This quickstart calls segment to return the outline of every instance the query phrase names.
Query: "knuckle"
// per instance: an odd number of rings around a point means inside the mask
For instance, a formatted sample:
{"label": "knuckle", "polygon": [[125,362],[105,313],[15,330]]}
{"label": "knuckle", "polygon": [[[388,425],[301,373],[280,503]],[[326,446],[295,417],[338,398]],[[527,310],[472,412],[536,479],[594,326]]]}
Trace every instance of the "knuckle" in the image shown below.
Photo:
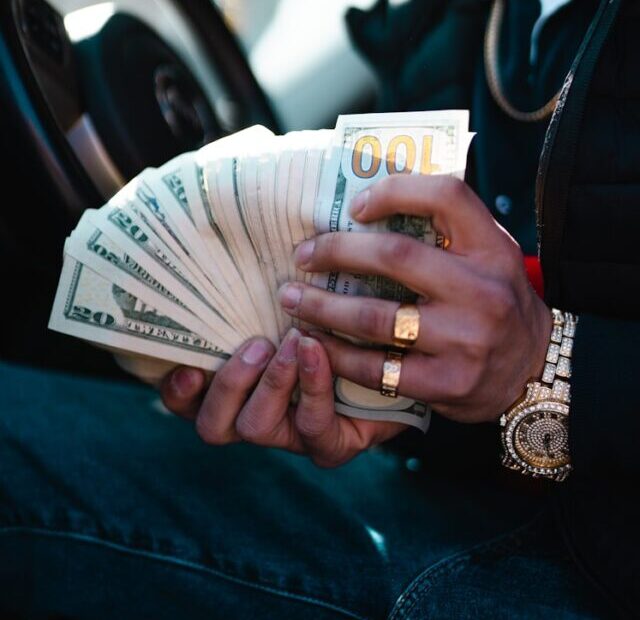
{"label": "knuckle", "polygon": [[359,454],[369,449],[377,443],[376,438],[377,431],[375,426],[374,426],[367,429],[359,431],[350,443],[348,449],[352,456]]}
{"label": "knuckle", "polygon": [[383,361],[380,361],[379,365],[372,363],[366,363],[361,366],[360,367],[361,385],[375,389],[381,386]]}
{"label": "knuckle", "polygon": [[384,310],[375,303],[364,301],[359,308],[357,317],[359,329],[363,336],[370,339],[375,340],[390,336],[390,328],[388,318]]}
{"label": "knuckle", "polygon": [[311,407],[319,407],[319,403],[325,400],[327,393],[331,392],[332,388],[331,380],[329,375],[326,380],[318,379],[306,382],[301,388],[301,391],[307,399],[313,403]]}
{"label": "knuckle", "polygon": [[480,373],[474,370],[472,366],[468,366],[463,369],[461,369],[451,377],[450,381],[449,392],[455,401],[465,401],[469,399],[475,391],[480,381]]}
{"label": "knuckle", "polygon": [[326,433],[328,426],[326,423],[316,421],[315,417],[311,416],[300,416],[296,418],[295,425],[297,430],[304,438],[312,440],[321,437]]}
{"label": "knuckle", "polygon": [[260,380],[261,385],[270,392],[280,392],[286,389],[289,386],[288,377],[289,364],[280,358],[276,357],[271,363]]}
{"label": "knuckle", "polygon": [[502,251],[494,255],[498,260],[502,271],[510,281],[516,280],[525,273],[524,261],[522,251],[519,245],[512,238],[508,238],[504,244]]}
{"label": "knuckle", "polygon": [[445,197],[446,201],[453,203],[458,203],[466,199],[468,195],[468,186],[464,181],[456,177],[442,176],[438,178],[438,180],[441,186],[438,190]]}
{"label": "knuckle", "polygon": [[230,372],[228,367],[226,366],[216,374],[212,386],[217,395],[223,397],[236,392],[241,388],[237,374]]}
{"label": "knuckle", "polygon": [[467,295],[469,300],[477,301],[479,304],[488,305],[490,304],[490,283],[488,277],[477,276],[468,270],[464,273],[466,277],[461,281],[461,287]]}
{"label": "knuckle", "polygon": [[500,324],[512,317],[517,308],[517,300],[514,292],[508,285],[501,283],[493,283],[489,289],[490,303],[488,307],[490,308],[492,317]]}
{"label": "knuckle", "polygon": [[475,313],[469,313],[467,326],[456,335],[454,342],[455,349],[461,354],[467,363],[482,363],[486,360],[490,353],[492,345],[495,327],[493,321],[487,319],[483,314]]}
{"label": "knuckle", "polygon": [[520,246],[512,237],[508,236],[505,245],[505,252],[507,259],[507,264],[515,266],[519,268],[519,269],[523,268],[523,255],[522,250]]}
{"label": "knuckle", "polygon": [[252,409],[245,409],[238,417],[235,424],[235,429],[241,440],[252,443],[260,444],[265,442],[268,438],[270,434],[270,428],[266,427],[265,423],[261,421],[262,416]]}
{"label": "knuckle", "polygon": [[384,244],[380,247],[382,265],[403,265],[409,263],[414,257],[414,244],[412,239],[408,237],[399,234],[395,234]]}
{"label": "knuckle", "polygon": [[484,364],[489,357],[491,349],[490,345],[491,339],[487,329],[478,329],[474,335],[473,339],[465,342],[463,348],[466,359],[474,363]]}
{"label": "knuckle", "polygon": [[263,436],[263,432],[256,423],[255,419],[250,414],[249,416],[246,411],[245,414],[238,417],[235,424],[236,432],[243,441],[254,442]]}
{"label": "knuckle", "polygon": [[334,260],[339,254],[341,247],[341,239],[339,234],[335,232],[331,232],[320,236],[315,246],[313,258],[314,262],[323,264]]}
{"label": "knuckle", "polygon": [[382,179],[371,188],[370,201],[372,200],[381,205],[385,205],[391,202],[401,188],[401,184],[403,180],[402,175],[391,175]]}
{"label": "knuckle", "polygon": [[323,316],[326,312],[326,302],[316,289],[310,287],[308,288],[303,288],[303,292],[299,307],[299,312],[305,315],[317,317]]}
{"label": "knuckle", "polygon": [[228,440],[224,433],[221,433],[215,426],[211,425],[210,421],[206,415],[201,414],[197,416],[195,423],[195,429],[197,434],[204,443],[211,445],[222,445],[228,442]]}

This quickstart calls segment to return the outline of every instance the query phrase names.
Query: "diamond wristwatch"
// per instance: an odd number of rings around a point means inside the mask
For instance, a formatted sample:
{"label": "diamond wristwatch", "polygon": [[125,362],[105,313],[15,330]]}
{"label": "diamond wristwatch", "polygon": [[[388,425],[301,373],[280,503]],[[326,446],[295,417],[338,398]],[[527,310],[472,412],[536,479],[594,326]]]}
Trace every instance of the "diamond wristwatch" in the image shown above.
{"label": "diamond wristwatch", "polygon": [[570,395],[571,355],[578,318],[572,314],[552,309],[553,325],[543,373],[540,380],[528,384],[525,396],[500,418],[502,444],[504,452],[502,462],[506,467],[534,477],[544,477],[559,481],[565,480],[571,470],[568,437],[568,422]]}

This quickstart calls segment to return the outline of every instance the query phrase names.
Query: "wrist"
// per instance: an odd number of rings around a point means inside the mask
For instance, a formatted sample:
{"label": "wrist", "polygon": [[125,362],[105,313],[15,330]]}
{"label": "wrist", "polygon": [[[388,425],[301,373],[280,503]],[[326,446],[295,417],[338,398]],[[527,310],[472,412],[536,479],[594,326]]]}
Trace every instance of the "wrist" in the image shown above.
{"label": "wrist", "polygon": [[523,363],[519,372],[508,389],[502,411],[495,416],[497,422],[504,411],[512,409],[522,398],[530,382],[538,380],[543,374],[553,323],[552,312],[541,299],[536,297],[533,302],[535,306],[528,314],[533,317],[529,326],[530,331],[529,338],[530,343],[527,354],[522,356]]}
{"label": "wrist", "polygon": [[553,326],[553,314],[551,309],[545,304],[541,300],[537,299],[536,319],[535,323],[531,362],[528,375],[523,386],[523,391],[529,381],[538,379],[542,376],[544,369]]}

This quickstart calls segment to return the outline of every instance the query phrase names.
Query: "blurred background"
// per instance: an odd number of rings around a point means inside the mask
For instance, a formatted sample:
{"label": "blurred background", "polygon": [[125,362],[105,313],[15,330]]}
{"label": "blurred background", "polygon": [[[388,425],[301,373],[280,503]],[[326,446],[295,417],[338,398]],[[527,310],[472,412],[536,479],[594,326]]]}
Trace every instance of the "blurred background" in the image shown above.
{"label": "blurred background", "polygon": [[[223,16],[226,24],[238,39],[256,79],[267,95],[281,123],[282,130],[309,129],[333,126],[336,116],[344,111],[365,108],[370,104],[375,92],[375,81],[371,70],[352,48],[345,25],[344,14],[350,7],[369,8],[374,0],[212,0]],[[186,58],[198,58],[188,28],[184,28],[176,3],[162,0],[119,0],[112,2],[97,2],[90,0],[50,0],[51,4],[66,18],[66,26],[74,32],[90,32],[108,15],[118,12],[130,13],[156,29],[163,31],[176,48],[184,50]],[[95,9],[83,12],[87,6]],[[202,66],[195,71],[203,73]],[[174,31],[169,32],[168,23]]]}
{"label": "blurred background", "polygon": [[344,15],[349,6],[365,8],[373,4],[371,0],[216,0],[228,23],[241,42],[250,62],[251,68],[273,104],[285,130],[331,127],[337,115],[345,110],[365,108],[371,103],[375,89],[375,80],[370,69],[351,47],[345,26]]}
{"label": "blurred background", "polygon": [[0,277],[7,301],[0,305],[0,320],[4,326],[0,340],[0,359],[84,373],[121,376],[109,355],[79,341],[50,332],[46,326],[60,271],[64,241],[85,209],[99,207],[143,168],[160,165],[182,152],[194,150],[209,142],[253,124],[263,124],[277,132],[333,127],[339,114],[371,111],[377,96],[373,73],[351,46],[343,17],[349,7],[370,8],[375,0],[1,0],[0,5],[0,145],[0,184],[10,192],[0,204]]}

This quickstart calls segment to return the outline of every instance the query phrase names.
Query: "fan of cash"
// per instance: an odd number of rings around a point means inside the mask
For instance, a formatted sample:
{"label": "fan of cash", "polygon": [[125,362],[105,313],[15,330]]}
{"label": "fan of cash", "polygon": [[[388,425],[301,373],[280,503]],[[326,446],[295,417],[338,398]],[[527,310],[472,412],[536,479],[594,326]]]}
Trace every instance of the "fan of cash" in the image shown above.
{"label": "fan of cash", "polygon": [[[281,310],[276,294],[281,284],[301,279],[332,292],[407,301],[416,296],[398,284],[383,278],[346,273],[305,274],[296,270],[292,257],[295,247],[303,240],[328,231],[393,231],[405,233],[436,246],[439,240],[428,219],[402,216],[364,226],[349,218],[351,198],[370,184],[392,173],[463,175],[470,139],[467,111],[424,112],[340,116],[335,130],[301,131],[278,136],[258,125],[176,158],[157,169],[145,169],[100,209],[86,211],[65,244],[63,270],[48,327],[113,350],[124,369],[155,385],[175,365],[188,365],[214,372],[249,336],[264,335],[276,345],[295,321]],[[430,417],[428,405],[405,398],[391,399],[338,377],[334,382],[337,413],[361,418],[400,421],[426,430]]]}

